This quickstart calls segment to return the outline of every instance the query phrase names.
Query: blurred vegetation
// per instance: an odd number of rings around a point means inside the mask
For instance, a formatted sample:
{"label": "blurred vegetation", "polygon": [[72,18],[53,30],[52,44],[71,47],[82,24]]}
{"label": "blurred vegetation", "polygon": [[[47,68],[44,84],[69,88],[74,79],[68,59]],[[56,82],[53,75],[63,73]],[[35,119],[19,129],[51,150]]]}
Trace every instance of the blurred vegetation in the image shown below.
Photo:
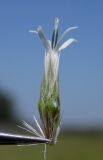
{"label": "blurred vegetation", "polygon": [[[88,134],[84,133],[72,134],[67,133],[62,135],[59,139],[57,144],[52,146],[48,146],[47,149],[47,160],[103,160],[103,133],[98,133],[92,134],[88,132]],[[26,160],[30,159],[31,160],[39,160],[43,159],[43,155],[44,145],[35,145],[33,146],[0,146],[0,158],[4,160]]]}
{"label": "blurred vegetation", "polygon": [[[74,131],[76,130],[68,129],[70,130],[63,130],[57,144],[52,146],[48,146],[47,149],[47,160],[103,160],[103,130],[89,130],[85,131],[79,130]],[[7,160],[33,160],[43,160],[43,157],[44,145],[36,145],[32,146],[0,146],[0,159]],[[14,99],[11,98],[10,95],[7,94],[3,92],[1,93],[0,94],[0,131],[8,132],[8,131],[12,133],[24,134],[22,130],[16,126],[16,122],[12,125],[9,123],[11,125],[5,125],[2,122],[12,122],[12,123],[17,121],[16,116],[15,118],[13,110],[14,104]]]}
{"label": "blurred vegetation", "polygon": [[3,92],[0,92],[0,122],[7,122],[8,123],[12,121],[13,123],[15,121],[15,117],[13,111],[14,103],[14,99],[12,99],[10,95],[9,95],[5,92],[1,91]]}

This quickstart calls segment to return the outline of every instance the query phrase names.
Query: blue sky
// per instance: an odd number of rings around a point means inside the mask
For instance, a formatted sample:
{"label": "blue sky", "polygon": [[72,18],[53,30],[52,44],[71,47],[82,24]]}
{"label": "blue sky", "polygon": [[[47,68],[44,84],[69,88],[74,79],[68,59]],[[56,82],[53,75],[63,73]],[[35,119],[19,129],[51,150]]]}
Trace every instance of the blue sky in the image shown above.
{"label": "blue sky", "polygon": [[66,38],[71,37],[78,39],[78,43],[71,45],[69,48],[65,49],[61,55],[60,66],[60,82],[61,104],[63,116],[62,117],[63,122],[69,125],[83,125],[81,126],[87,125],[94,126],[103,124],[103,19],[103,1],[101,0],[90,1],[78,0],[53,0],[51,1],[47,0],[43,1],[37,0],[15,1],[17,0],[0,0],[0,89],[5,89],[9,93],[13,95],[17,102],[15,109],[17,111],[26,118],[32,119],[33,114],[38,115],[37,108],[38,96],[39,98],[40,83],[42,78],[44,55],[44,49],[42,44],[38,37],[28,33],[28,30],[37,28],[38,25],[41,24],[48,38],[50,39],[53,27],[54,19],[57,15],[60,20],[60,33],[62,33],[67,27],[72,26],[78,26],[79,28],[69,34]]}

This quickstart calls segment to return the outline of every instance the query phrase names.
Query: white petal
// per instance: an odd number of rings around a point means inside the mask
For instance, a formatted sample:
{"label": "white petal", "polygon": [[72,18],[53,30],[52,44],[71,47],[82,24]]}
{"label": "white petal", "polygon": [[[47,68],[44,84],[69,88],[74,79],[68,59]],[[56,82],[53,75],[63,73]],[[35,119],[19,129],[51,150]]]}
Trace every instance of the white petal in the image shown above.
{"label": "white petal", "polygon": [[59,18],[57,17],[55,17],[55,27],[57,24],[57,28],[59,23]]}
{"label": "white petal", "polygon": [[30,33],[34,33],[37,34],[39,33],[35,30],[29,30]]}
{"label": "white petal", "polygon": [[77,42],[77,40],[71,38],[65,42],[59,47],[59,51],[63,50],[64,49],[74,42]]}
{"label": "white petal", "polygon": [[77,26],[73,27],[70,27],[66,29],[59,39],[58,42],[62,40],[66,34],[68,34],[70,31],[78,28]]}
{"label": "white petal", "polygon": [[55,47],[57,43],[58,37],[58,28],[59,24],[59,20],[56,16],[54,24],[54,28],[52,36],[52,48],[56,48]]}
{"label": "white petal", "polygon": [[51,49],[50,44],[47,39],[43,31],[41,26],[40,25],[37,29],[38,34],[40,38],[43,43],[43,44],[46,49],[46,50],[50,51],[50,47]]}
{"label": "white petal", "polygon": [[73,27],[70,27],[66,29],[59,39],[55,49],[58,50],[60,46],[60,44],[66,34],[67,34],[71,31],[78,28],[77,26]]}

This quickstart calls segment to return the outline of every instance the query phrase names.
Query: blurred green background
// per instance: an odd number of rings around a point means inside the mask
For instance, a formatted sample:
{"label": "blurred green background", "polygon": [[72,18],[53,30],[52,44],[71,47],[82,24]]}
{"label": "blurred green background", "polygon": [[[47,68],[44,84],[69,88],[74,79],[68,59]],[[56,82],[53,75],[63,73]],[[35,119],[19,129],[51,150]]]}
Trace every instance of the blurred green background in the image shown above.
{"label": "blurred green background", "polygon": [[[50,160],[58,160],[56,159],[63,160],[99,160],[103,160],[103,134],[87,134],[81,133],[83,134],[70,134],[62,135],[59,139],[58,143],[56,145],[50,146],[47,147],[47,159]],[[9,160],[32,160],[36,159],[37,160],[41,160],[43,159],[43,155],[44,145],[37,145],[35,146],[13,146],[0,146],[0,155],[1,159],[6,160],[6,159]]]}

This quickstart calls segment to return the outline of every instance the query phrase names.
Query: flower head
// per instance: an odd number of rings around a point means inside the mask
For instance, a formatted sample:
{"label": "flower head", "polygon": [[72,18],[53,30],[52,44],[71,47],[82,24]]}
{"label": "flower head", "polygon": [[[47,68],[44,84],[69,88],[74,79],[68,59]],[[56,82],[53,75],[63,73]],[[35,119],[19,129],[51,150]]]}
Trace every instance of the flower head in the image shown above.
{"label": "flower head", "polygon": [[67,41],[63,42],[63,39],[67,33],[68,33],[72,30],[76,29],[78,27],[73,27],[67,28],[64,32],[60,37],[58,36],[59,20],[58,18],[55,18],[53,34],[52,35],[52,39],[51,41],[47,39],[45,35],[41,26],[38,27],[37,30],[33,31],[30,31],[30,32],[38,34],[44,46],[45,50],[44,69],[44,77],[41,84],[41,88],[39,101],[38,105],[39,109],[40,117],[42,121],[44,129],[44,133],[46,138],[51,140],[51,143],[55,143],[59,132],[60,126],[60,105],[59,86],[59,63],[60,55],[61,51],[67,47],[74,42],[76,42],[77,41],[73,38],[69,38]]}

